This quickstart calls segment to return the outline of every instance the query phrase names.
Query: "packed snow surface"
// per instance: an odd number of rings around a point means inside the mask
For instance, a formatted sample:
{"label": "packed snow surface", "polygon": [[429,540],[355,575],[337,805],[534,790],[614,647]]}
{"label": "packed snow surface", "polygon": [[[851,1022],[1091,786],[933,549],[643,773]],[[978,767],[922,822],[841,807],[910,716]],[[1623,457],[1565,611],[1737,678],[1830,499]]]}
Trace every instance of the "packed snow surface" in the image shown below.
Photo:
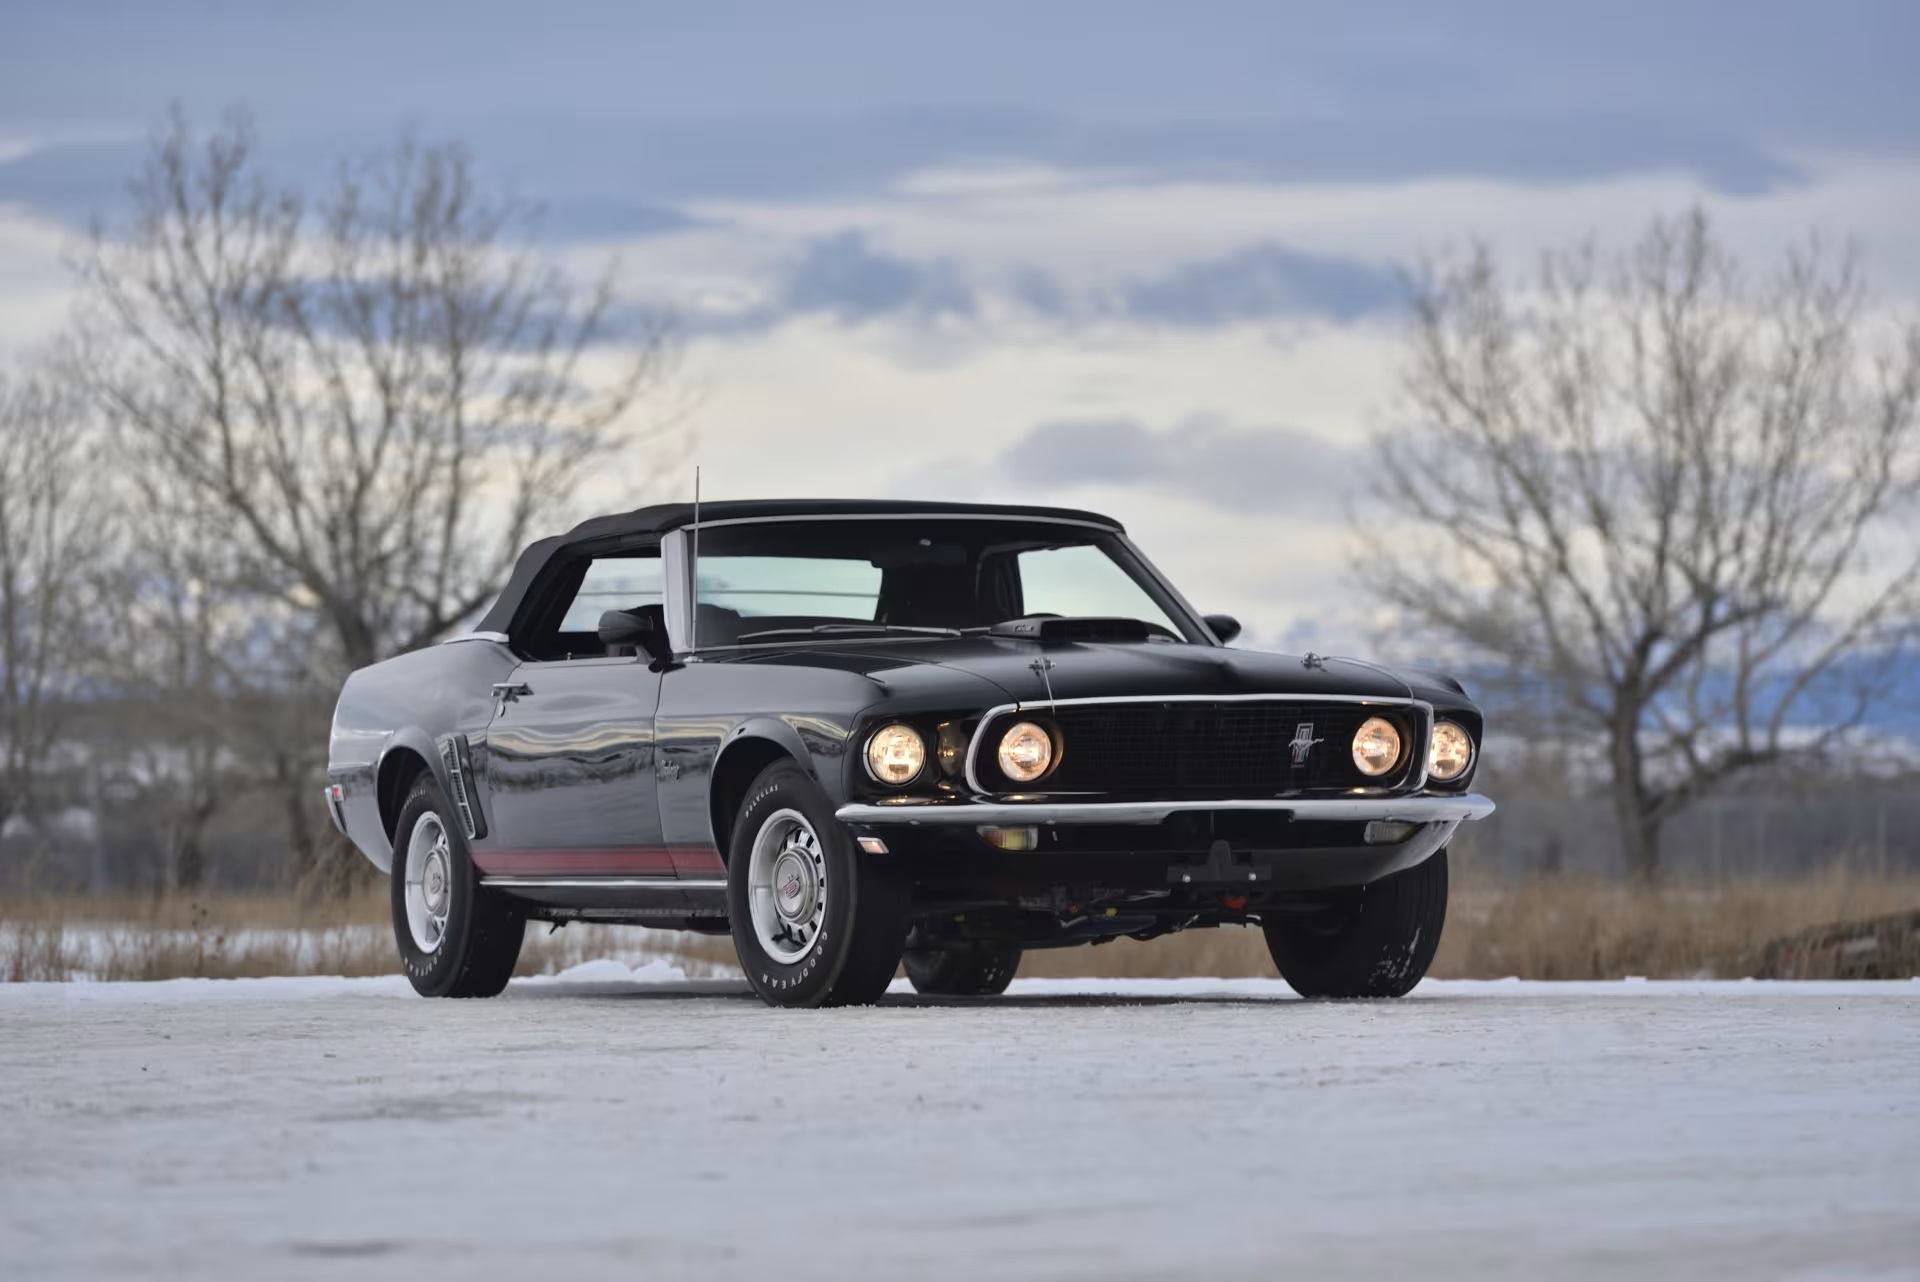
{"label": "packed snow surface", "polygon": [[688,981],[669,965],[602,962],[516,985],[494,1002],[421,1002],[399,979],[296,979],[0,986],[0,1274],[7,1277],[752,1279],[1453,1277],[1910,1278],[1920,1275],[1920,983],[1428,983],[1401,1003],[1304,1004],[1272,980],[1023,981],[997,1001],[930,1003],[901,990],[874,1010],[771,1012],[730,981]]}

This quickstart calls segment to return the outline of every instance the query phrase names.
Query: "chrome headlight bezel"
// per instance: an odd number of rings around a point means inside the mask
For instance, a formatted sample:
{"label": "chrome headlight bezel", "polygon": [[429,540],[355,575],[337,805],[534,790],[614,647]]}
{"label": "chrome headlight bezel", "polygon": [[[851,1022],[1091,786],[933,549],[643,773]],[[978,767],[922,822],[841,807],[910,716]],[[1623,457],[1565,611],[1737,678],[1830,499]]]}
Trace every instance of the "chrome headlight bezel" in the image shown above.
{"label": "chrome headlight bezel", "polygon": [[[861,756],[869,778],[885,787],[900,788],[909,786],[925,774],[927,754],[926,738],[910,725],[895,721],[878,726],[868,736]],[[896,778],[883,773],[881,763],[888,747],[904,747],[909,744],[913,765],[912,773]]]}
{"label": "chrome headlight bezel", "polygon": [[[1442,717],[1435,722],[1429,746],[1427,767],[1429,778],[1442,783],[1455,783],[1465,777],[1473,767],[1477,753],[1477,747],[1470,732],[1458,722]],[[1460,766],[1451,773],[1444,773],[1438,764],[1442,735],[1447,732],[1457,734],[1460,743],[1464,745],[1465,752]]]}

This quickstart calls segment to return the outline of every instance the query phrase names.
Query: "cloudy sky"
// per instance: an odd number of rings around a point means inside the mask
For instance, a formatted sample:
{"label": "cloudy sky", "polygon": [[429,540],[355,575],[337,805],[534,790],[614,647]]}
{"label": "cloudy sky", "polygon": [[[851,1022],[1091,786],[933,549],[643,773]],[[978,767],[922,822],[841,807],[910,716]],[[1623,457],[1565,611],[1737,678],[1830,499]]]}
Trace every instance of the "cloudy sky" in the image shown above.
{"label": "cloudy sky", "polygon": [[[1477,236],[1517,260],[1575,236],[1627,239],[1653,215],[1704,203],[1740,252],[1765,257],[1811,227],[1860,237],[1873,285],[1890,307],[1920,301],[1920,5],[1904,2],[1205,4],[738,5],[734,4],[28,4],[0,0],[0,355],[28,348],[59,324],[69,290],[62,255],[91,216],[112,214],[149,129],[170,101],[205,120],[230,103],[249,103],[278,168],[320,176],[336,157],[387,142],[401,126],[468,143],[489,175],[543,204],[550,250],[591,264],[616,253],[630,293],[682,318],[682,394],[693,402],[709,495],[828,494],[1056,501],[1115,513],[1203,607],[1238,612],[1262,641],[1364,651],[1365,608],[1342,591],[1344,513],[1357,494],[1369,437],[1405,426],[1395,390],[1404,320],[1396,267]],[[604,507],[628,506],[647,480],[639,463],[593,496]]]}

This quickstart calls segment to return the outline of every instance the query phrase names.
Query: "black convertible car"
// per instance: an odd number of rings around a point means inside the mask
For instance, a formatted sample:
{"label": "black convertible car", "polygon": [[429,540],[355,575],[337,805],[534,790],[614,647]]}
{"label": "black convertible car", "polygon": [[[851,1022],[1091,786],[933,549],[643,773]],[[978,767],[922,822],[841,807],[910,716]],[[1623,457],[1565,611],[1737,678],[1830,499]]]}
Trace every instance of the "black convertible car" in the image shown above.
{"label": "black convertible car", "polygon": [[1197,614],[1107,517],[1055,508],[859,501],[786,500],[659,506],[596,519],[528,547],[478,631],[353,673],[340,696],[332,729],[327,804],[336,823],[390,878],[395,937],[414,986],[428,996],[491,996],[508,982],[529,920],[619,922],[732,934],[747,978],[769,1004],[798,1006],[872,1002],[901,966],[921,993],[977,995],[1003,991],[1025,951],[1227,924],[1259,924],[1285,980],[1309,997],[1397,997],[1418,982],[1433,956],[1447,909],[1446,844],[1457,826],[1494,808],[1470,790],[1483,719],[1457,682],[1349,660],[1226,649],[1240,627],[1231,617]]}

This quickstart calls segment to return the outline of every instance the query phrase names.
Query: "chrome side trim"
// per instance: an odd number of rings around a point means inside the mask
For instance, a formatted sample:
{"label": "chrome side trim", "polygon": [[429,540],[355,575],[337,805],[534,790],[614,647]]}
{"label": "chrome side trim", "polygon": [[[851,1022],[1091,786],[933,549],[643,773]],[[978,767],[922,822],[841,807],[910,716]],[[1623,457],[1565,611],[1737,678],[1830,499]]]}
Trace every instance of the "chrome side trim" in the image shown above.
{"label": "chrome side trim", "polygon": [[534,876],[502,875],[481,877],[480,883],[483,887],[502,889],[566,889],[587,888],[624,891],[645,890],[680,891],[724,891],[727,884],[724,879],[624,878],[539,877]]}
{"label": "chrome side trim", "polygon": [[976,760],[984,732],[995,717],[1014,712],[1070,706],[1140,703],[1231,702],[1337,703],[1424,709],[1428,723],[1428,739],[1418,747],[1421,762],[1417,780],[1411,780],[1414,792],[1425,784],[1425,759],[1429,750],[1434,712],[1432,706],[1424,701],[1404,696],[1360,696],[1344,694],[1305,694],[1261,693],[1256,694],[1095,696],[1030,703],[1014,702],[995,706],[984,713],[968,747],[965,775],[969,788],[977,795],[992,795],[981,784],[976,771]]}
{"label": "chrome side trim", "polygon": [[477,631],[443,638],[438,644],[450,644],[477,641],[486,641],[504,645],[510,641],[505,633],[494,631]]}
{"label": "chrome side trim", "polygon": [[1480,793],[1457,796],[1415,796],[1355,798],[1188,800],[1100,803],[1061,803],[943,802],[891,805],[864,803],[844,805],[836,810],[836,818],[847,824],[923,826],[1154,825],[1181,811],[1254,811],[1284,814],[1293,819],[1346,821],[1391,820],[1419,823],[1461,822],[1482,819],[1493,813],[1495,804]]}

